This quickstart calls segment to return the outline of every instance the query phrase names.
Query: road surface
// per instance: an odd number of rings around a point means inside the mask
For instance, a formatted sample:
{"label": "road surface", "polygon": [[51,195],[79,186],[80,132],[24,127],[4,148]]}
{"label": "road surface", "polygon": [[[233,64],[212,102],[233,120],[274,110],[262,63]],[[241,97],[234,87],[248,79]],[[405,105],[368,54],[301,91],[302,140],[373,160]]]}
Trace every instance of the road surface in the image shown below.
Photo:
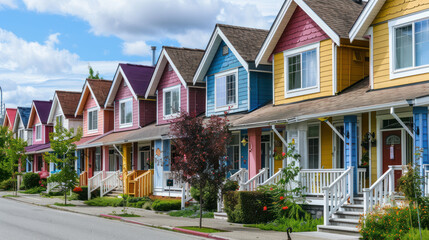
{"label": "road surface", "polygon": [[204,239],[204,238],[153,228],[121,222],[116,220],[105,219],[93,216],[89,216],[31,205],[0,197],[0,239],[3,240],[63,240],[100,240],[119,239],[123,240],[146,239],[163,240],[172,239],[176,240],[189,239]]}

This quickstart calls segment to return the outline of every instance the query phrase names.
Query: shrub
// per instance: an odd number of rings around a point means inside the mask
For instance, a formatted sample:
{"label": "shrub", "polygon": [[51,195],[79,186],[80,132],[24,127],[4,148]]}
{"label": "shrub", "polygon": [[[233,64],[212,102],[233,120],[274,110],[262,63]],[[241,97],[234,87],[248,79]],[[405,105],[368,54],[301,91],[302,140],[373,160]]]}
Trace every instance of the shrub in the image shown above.
{"label": "shrub", "polygon": [[[217,207],[218,189],[214,186],[213,186],[208,183],[207,183],[203,190],[203,209],[208,211],[217,209]],[[200,200],[200,193],[199,188],[193,187],[191,189],[191,195],[198,203]]]}
{"label": "shrub", "polygon": [[103,197],[98,197],[90,200],[85,201],[84,203],[90,206],[111,206],[115,207],[120,206],[122,205],[123,199],[121,198]]}
{"label": "shrub", "polygon": [[[405,240],[411,240],[420,239],[420,234],[419,229],[413,228],[412,229],[400,239]],[[429,230],[423,229],[422,232],[422,238],[425,239],[429,239]]]}
{"label": "shrub", "polygon": [[152,203],[152,209],[156,211],[163,211],[180,210],[181,208],[181,200],[158,200],[160,199],[156,200]]}
{"label": "shrub", "polygon": [[239,185],[237,181],[235,181],[227,180],[224,185],[222,189],[222,195],[226,193],[231,191],[235,191],[239,189]]}
{"label": "shrub", "polygon": [[15,184],[16,184],[16,179],[15,179],[9,178],[11,179],[4,180],[4,181],[0,183],[0,189],[8,190],[12,190],[13,189]]}
{"label": "shrub", "polygon": [[[78,193],[78,200],[84,200],[82,201],[88,200],[88,187],[86,186],[80,186],[82,187],[77,187],[72,191],[75,192],[77,195]],[[91,193],[91,198],[95,198],[100,196],[100,192],[99,189],[97,189]],[[79,190],[79,188],[83,191],[73,191],[75,190]]]}
{"label": "shrub", "polygon": [[224,195],[224,202],[225,210],[227,214],[229,222],[250,224],[248,223],[258,223],[271,221],[273,219],[273,215],[268,212],[264,207],[270,206],[270,197],[265,193],[259,192],[255,192],[238,191],[234,192],[229,192]]}
{"label": "shrub", "polygon": [[39,174],[30,172],[29,172],[23,175],[23,185],[25,188],[26,189],[30,189],[41,186],[40,185],[39,182],[40,182],[40,178]]}
{"label": "shrub", "polygon": [[291,218],[285,218],[277,219],[272,222],[268,223],[255,224],[245,225],[245,227],[251,227],[258,228],[262,230],[272,230],[277,231],[286,232],[289,227],[293,228],[293,232],[317,231],[317,225],[324,225],[323,218],[318,219],[314,219],[309,216],[309,217],[304,218],[296,220],[297,219]]}
{"label": "shrub", "polygon": [[22,193],[29,194],[38,194],[44,191],[46,191],[46,188],[42,187],[33,187],[35,188],[31,188],[24,191],[22,191]]}

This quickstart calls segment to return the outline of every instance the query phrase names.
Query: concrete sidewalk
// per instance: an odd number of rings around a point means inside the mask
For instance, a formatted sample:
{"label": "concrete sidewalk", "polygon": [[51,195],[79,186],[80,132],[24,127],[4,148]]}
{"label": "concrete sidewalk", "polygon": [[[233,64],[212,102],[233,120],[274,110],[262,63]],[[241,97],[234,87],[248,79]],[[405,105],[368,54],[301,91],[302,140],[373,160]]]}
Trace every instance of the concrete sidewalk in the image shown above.
{"label": "concrete sidewalk", "polygon": [[[283,240],[288,238],[285,232],[267,231],[254,228],[245,227],[241,224],[230,223],[224,220],[214,219],[204,219],[203,221],[203,226],[213,228],[224,230],[225,232],[211,234],[211,236],[229,239],[237,239],[249,240],[264,239]],[[18,201],[57,209],[67,211],[83,214],[97,216],[104,214],[108,215],[115,212],[118,214],[122,213],[123,207],[93,207],[85,205],[82,201],[69,201],[76,207],[59,207],[52,204],[57,203],[63,203],[65,200],[58,198],[46,198],[36,194],[23,194],[19,193],[19,198],[10,198]],[[139,215],[142,217],[124,218],[124,219],[133,221],[137,223],[149,226],[171,229],[174,227],[193,226],[198,226],[200,219],[196,219],[181,217],[172,217],[162,213],[158,213],[153,211],[136,208],[127,208],[127,212]],[[292,233],[290,237],[294,240],[310,239],[315,240],[343,240],[360,239],[352,236],[315,232],[302,232],[300,233]],[[0,196],[12,193],[10,192],[0,192]]]}

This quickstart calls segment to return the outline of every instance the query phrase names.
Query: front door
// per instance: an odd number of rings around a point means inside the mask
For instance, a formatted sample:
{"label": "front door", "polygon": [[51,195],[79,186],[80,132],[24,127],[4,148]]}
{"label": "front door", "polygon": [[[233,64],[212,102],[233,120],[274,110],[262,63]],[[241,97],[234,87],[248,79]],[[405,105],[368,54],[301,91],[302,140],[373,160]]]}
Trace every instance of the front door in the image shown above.
{"label": "front door", "polygon": [[[395,130],[391,131],[385,131],[382,133],[383,143],[383,173],[386,172],[391,165],[402,165],[401,132],[401,130]],[[394,172],[395,178],[395,185],[396,187],[396,183],[401,176],[402,172],[400,171],[396,171]]]}
{"label": "front door", "polygon": [[[334,142],[333,151],[334,161],[333,165],[335,168],[344,169],[344,141],[335,133],[333,133],[334,138]],[[337,126],[336,128],[337,130],[340,134],[344,135],[344,126]]]}

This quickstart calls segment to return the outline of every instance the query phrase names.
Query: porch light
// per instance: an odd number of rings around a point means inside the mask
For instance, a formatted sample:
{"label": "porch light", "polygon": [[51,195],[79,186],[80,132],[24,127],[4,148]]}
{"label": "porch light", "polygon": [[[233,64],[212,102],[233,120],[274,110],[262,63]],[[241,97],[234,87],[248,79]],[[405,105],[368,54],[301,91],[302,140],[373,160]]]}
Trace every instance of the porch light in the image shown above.
{"label": "porch light", "polygon": [[244,136],[241,142],[244,148],[246,146],[248,142],[246,138]]}

